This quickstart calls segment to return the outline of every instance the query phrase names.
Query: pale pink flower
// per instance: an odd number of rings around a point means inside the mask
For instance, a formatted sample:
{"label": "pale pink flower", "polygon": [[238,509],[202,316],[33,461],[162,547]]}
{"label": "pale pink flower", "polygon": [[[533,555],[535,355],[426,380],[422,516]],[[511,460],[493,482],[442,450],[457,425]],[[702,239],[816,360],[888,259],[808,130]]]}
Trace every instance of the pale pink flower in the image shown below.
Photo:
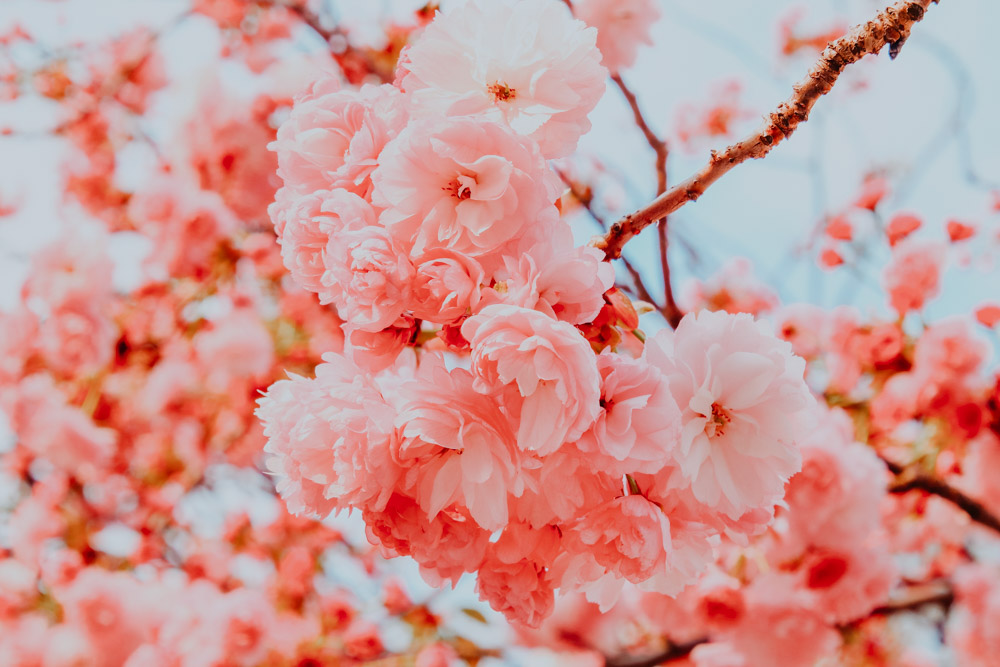
{"label": "pale pink flower", "polygon": [[652,27],[660,17],[660,12],[655,0],[582,0],[574,4],[574,14],[589,25],[598,29],[597,46],[603,57],[603,63],[613,74],[631,66],[635,61],[640,44],[653,45],[650,33]]}
{"label": "pale pink flower", "polygon": [[520,495],[521,488],[517,481],[518,462],[514,431],[494,400],[474,391],[472,374],[463,369],[446,370],[442,356],[430,354],[423,357],[416,377],[399,387],[396,423],[400,438],[393,445],[394,458],[404,471],[399,487],[414,497],[432,520],[442,509],[456,503],[467,508],[472,518],[484,528],[491,531],[502,529],[508,522],[508,494]]}
{"label": "pale pink flower", "polygon": [[633,360],[617,354],[606,353],[597,356],[598,368],[602,376],[601,399],[601,410],[594,424],[577,442],[577,446],[591,458],[593,467],[617,475],[641,472],[655,473],[671,464],[673,451],[680,439],[681,425],[680,412],[660,371],[643,360]]}
{"label": "pale pink flower", "polygon": [[409,302],[415,270],[409,257],[394,241],[386,230],[380,227],[364,227],[354,230],[345,230],[330,239],[325,258],[327,269],[321,278],[322,294],[332,298],[342,318],[353,328],[376,332],[392,325],[403,313]]}
{"label": "pale pink flower", "polygon": [[247,378],[258,381],[263,380],[272,367],[275,357],[274,344],[270,334],[263,324],[260,315],[252,308],[237,308],[234,312],[198,332],[192,341],[197,360],[206,373],[205,382],[209,390],[224,392],[234,380]]}
{"label": "pale pink flower", "polygon": [[926,302],[938,295],[940,291],[940,276],[946,253],[946,247],[940,243],[910,241],[894,247],[892,260],[885,269],[883,276],[883,285],[888,293],[891,306],[902,315],[912,310],[921,310]]}
{"label": "pale pink flower", "polygon": [[478,392],[502,394],[505,407],[516,413],[518,426],[517,441],[519,447],[543,455],[552,453],[568,440],[574,440],[593,424],[600,411],[600,376],[593,351],[577,329],[541,313],[513,306],[495,305],[485,308],[462,325],[462,334],[472,344],[472,366]]}
{"label": "pale pink flower", "polygon": [[412,288],[409,308],[415,318],[443,324],[450,324],[473,312],[480,302],[482,285],[485,280],[482,266],[473,258],[446,248],[440,248],[423,254],[416,264],[416,275]]}
{"label": "pale pink flower", "polygon": [[587,115],[603,95],[607,71],[600,64],[600,53],[596,47],[597,31],[574,19],[564,4],[555,0],[472,0],[438,16],[409,50],[401,71],[401,88],[412,95],[421,112],[454,115],[483,114],[490,118],[506,121],[517,133],[535,138],[547,158],[563,157],[572,153],[580,136],[591,129]]}
{"label": "pale pink flower", "polygon": [[304,195],[320,190],[345,188],[367,199],[371,191],[371,173],[379,163],[379,155],[386,143],[407,124],[407,105],[397,89],[389,85],[376,86],[367,85],[359,89],[341,89],[338,80],[328,78],[317,81],[306,94],[298,98],[288,118],[279,128],[276,140],[269,147],[278,154],[278,173],[292,193]]}
{"label": "pale pink flower", "polygon": [[278,477],[277,488],[292,512],[322,517],[338,509],[361,506],[371,502],[382,505],[389,496],[395,478],[388,460],[388,443],[391,436],[394,413],[385,402],[371,375],[362,371],[343,355],[329,353],[316,369],[316,379],[295,376],[271,385],[266,395],[260,399],[257,415],[264,424],[268,470]]}
{"label": "pale pink flower", "polygon": [[703,309],[733,313],[746,313],[756,316],[774,309],[779,305],[778,295],[755,276],[752,263],[746,258],[738,257],[730,260],[715,274],[705,281],[693,281],[686,286],[681,299],[681,304],[685,312],[693,312]]}
{"label": "pale pink flower", "polygon": [[814,400],[803,378],[805,363],[791,353],[791,346],[770,334],[765,326],[748,316],[704,311],[684,318],[674,333],[663,329],[646,347],[648,360],[662,371],[682,412],[683,430],[675,456],[679,471],[698,500],[735,520],[748,511],[772,505],[780,499],[786,480],[800,469],[801,458],[795,442],[805,434],[807,416]]}
{"label": "pale pink flower", "polygon": [[553,224],[558,215],[554,203],[556,196],[551,174],[536,147],[500,124],[482,119],[460,118],[446,121],[431,121],[413,124],[386,147],[378,168],[372,176],[375,187],[372,201],[384,210],[379,221],[391,230],[394,237],[416,257],[431,249],[446,247],[473,257],[489,256],[519,237],[531,226]]}
{"label": "pale pink flower", "polygon": [[782,307],[774,316],[777,333],[781,338],[791,343],[794,354],[807,359],[812,359],[820,354],[826,337],[827,321],[827,314],[822,308],[806,303],[798,303]]}
{"label": "pale pink flower", "polygon": [[283,261],[295,281],[303,288],[320,295],[321,303],[333,302],[337,294],[323,287],[321,278],[327,269],[327,247],[332,243],[335,247],[340,244],[339,235],[345,231],[376,225],[376,215],[370,204],[358,196],[344,189],[320,190],[297,197],[284,189],[269,210],[275,223]]}

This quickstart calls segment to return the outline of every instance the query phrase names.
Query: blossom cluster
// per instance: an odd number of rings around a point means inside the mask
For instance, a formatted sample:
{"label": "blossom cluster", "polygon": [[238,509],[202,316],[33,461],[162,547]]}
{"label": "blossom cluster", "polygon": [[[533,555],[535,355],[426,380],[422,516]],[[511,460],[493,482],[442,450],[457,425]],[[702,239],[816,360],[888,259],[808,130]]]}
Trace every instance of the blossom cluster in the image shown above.
{"label": "blossom cluster", "polygon": [[290,510],[320,517],[342,510],[361,510],[370,538],[388,553],[412,556],[431,582],[456,581],[463,573],[477,572],[479,595],[511,619],[535,626],[551,612],[555,589],[582,590],[608,608],[627,582],[674,596],[703,572],[719,539],[744,539],[766,528],[788,480],[801,466],[799,449],[813,401],[791,348],[749,317],[703,312],[641,345],[639,331],[624,330],[612,346],[595,324],[613,304],[613,269],[595,248],[574,246],[571,230],[554,203],[559,195],[556,175],[546,161],[572,153],[606,84],[596,33],[554,0],[472,1],[439,15],[402,54],[393,83],[347,90],[323,79],[297,100],[273,144],[283,185],[270,209],[286,266],[297,283],[337,309],[345,330],[345,351],[328,353],[311,378],[296,376],[273,385],[260,403],[271,469]]}

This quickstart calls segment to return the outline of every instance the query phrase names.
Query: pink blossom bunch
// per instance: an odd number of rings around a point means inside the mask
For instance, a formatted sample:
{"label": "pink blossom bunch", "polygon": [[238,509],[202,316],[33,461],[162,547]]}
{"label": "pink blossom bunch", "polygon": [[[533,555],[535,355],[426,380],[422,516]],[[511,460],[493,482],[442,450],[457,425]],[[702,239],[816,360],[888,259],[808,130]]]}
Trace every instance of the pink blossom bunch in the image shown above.
{"label": "pink blossom bunch", "polygon": [[593,29],[574,19],[560,2],[476,1],[440,14],[403,55],[394,85],[345,90],[325,79],[297,100],[274,145],[284,183],[271,210],[286,266],[301,286],[337,308],[348,336],[343,352],[325,355],[313,378],[296,376],[274,384],[260,403],[270,468],[291,511],[323,517],[339,510],[362,510],[370,539],[390,554],[412,555],[429,581],[456,581],[463,573],[478,572],[479,594],[514,621],[535,626],[552,611],[554,589],[581,590],[607,608],[628,583],[675,596],[704,570],[721,535],[743,539],[765,528],[801,460],[797,446],[812,399],[792,349],[750,318],[707,312],[687,317],[674,334],[659,336],[639,358],[585,336],[604,307],[614,274],[595,249],[574,247],[568,225],[554,204],[559,192],[547,159],[572,152],[605,83]]}

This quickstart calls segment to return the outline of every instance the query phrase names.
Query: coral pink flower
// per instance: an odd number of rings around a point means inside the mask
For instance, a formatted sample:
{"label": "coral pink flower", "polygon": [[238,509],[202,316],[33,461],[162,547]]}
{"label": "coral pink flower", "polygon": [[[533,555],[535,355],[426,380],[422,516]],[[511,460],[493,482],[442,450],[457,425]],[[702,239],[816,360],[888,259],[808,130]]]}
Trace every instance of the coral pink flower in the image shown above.
{"label": "coral pink flower", "polygon": [[399,487],[416,498],[431,520],[443,509],[457,502],[468,510],[473,519],[488,531],[500,530],[508,523],[508,494],[521,495],[521,488],[516,485],[518,462],[514,431],[493,399],[474,391],[472,374],[463,369],[446,370],[442,356],[428,355],[422,358],[420,368],[415,378],[399,387],[396,423],[400,434],[399,442],[393,444],[395,460],[405,471]]}
{"label": "coral pink flower", "polygon": [[375,185],[372,201],[385,210],[379,219],[403,245],[418,256],[430,249],[445,247],[475,257],[487,256],[523,234],[527,227],[553,223],[557,215],[552,177],[536,147],[500,124],[482,119],[460,118],[447,121],[417,123],[412,125],[387,147],[372,178]]}
{"label": "coral pink flower", "polygon": [[331,297],[345,323],[354,328],[372,332],[377,332],[391,325],[402,315],[410,300],[410,292],[416,271],[408,256],[393,240],[385,229],[378,227],[364,227],[355,230],[345,231],[332,238],[327,248],[325,259],[327,269],[321,279],[324,294]]}
{"label": "coral pink flower", "polygon": [[955,575],[956,594],[956,604],[949,616],[947,627],[948,644],[955,648],[959,664],[975,667],[989,667],[993,664],[1000,649],[1000,587],[997,583],[998,575],[996,568],[980,564],[963,566]]}
{"label": "coral pink flower", "polygon": [[343,232],[374,225],[376,221],[375,211],[367,201],[343,188],[330,191],[320,190],[301,196],[295,196],[286,190],[282,191],[269,211],[275,223],[283,261],[295,281],[305,289],[319,294],[322,303],[331,303],[336,299],[336,293],[324,288],[321,279],[327,268],[327,248],[331,243],[336,247],[343,244],[338,235]]}
{"label": "coral pink flower", "polygon": [[675,456],[681,475],[690,483],[695,499],[734,519],[751,510],[774,504],[781,497],[786,480],[800,468],[801,458],[795,443],[805,432],[807,416],[814,400],[803,378],[805,362],[791,354],[791,345],[772,336],[761,323],[757,323],[749,316],[703,311],[697,315],[686,315],[674,333],[664,329],[646,346],[648,360],[661,369],[682,412],[683,430]]}
{"label": "coral pink flower", "polygon": [[502,393],[506,408],[516,412],[518,426],[517,441],[519,447],[543,455],[552,453],[566,441],[578,438],[594,422],[600,411],[600,377],[593,352],[579,331],[570,325],[553,319],[539,312],[513,306],[495,305],[485,308],[462,325],[462,334],[472,344],[472,364],[477,390],[483,393]]}
{"label": "coral pink flower", "polygon": [[85,479],[95,475],[114,455],[118,437],[116,430],[97,426],[88,415],[75,406],[68,405],[65,396],[58,390],[50,376],[37,374],[25,378],[18,386],[13,405],[7,408],[21,444],[34,455],[45,459],[58,468]]}
{"label": "coral pink flower", "polygon": [[650,33],[652,27],[660,17],[660,12],[654,0],[584,0],[574,3],[574,14],[589,25],[598,29],[597,46],[603,57],[603,63],[613,74],[631,66],[635,61],[640,44],[653,45]]}
{"label": "coral pink flower", "polygon": [[576,443],[582,452],[597,456],[592,462],[593,467],[617,475],[633,473],[655,473],[670,464],[673,451],[680,439],[681,423],[680,412],[661,373],[643,360],[633,360],[616,354],[606,353],[597,356],[598,368],[602,377],[601,400],[602,409],[594,424]]}
{"label": "coral pink flower", "polygon": [[560,545],[560,534],[554,526],[548,526],[535,530],[526,524],[516,522],[510,524],[491,547],[477,577],[477,589],[481,598],[512,621],[531,627],[538,627],[542,620],[551,615],[554,605],[554,585],[549,570],[559,551]]}
{"label": "coral pink flower", "polygon": [[408,49],[401,76],[401,86],[426,113],[443,112],[448,115],[484,114],[489,118],[506,121],[517,133],[535,138],[547,158],[563,157],[572,153],[579,138],[591,128],[587,116],[604,94],[606,71],[600,64],[600,53],[596,48],[597,31],[574,19],[563,3],[552,0],[471,0],[437,17],[424,31],[420,39]]}
{"label": "coral pink flower", "polygon": [[884,271],[883,284],[889,295],[891,306],[900,314],[922,309],[926,302],[938,295],[940,288],[940,275],[945,256],[946,249],[942,244],[911,242],[899,245],[894,249],[892,260]]}
{"label": "coral pink flower", "polygon": [[279,128],[276,140],[269,146],[278,154],[278,172],[287,187],[296,194],[305,195],[318,190],[345,188],[366,198],[371,192],[371,174],[378,163],[384,145],[403,128],[407,121],[406,105],[398,90],[389,85],[377,86],[367,85],[358,90],[340,88],[336,79],[323,79],[316,82],[308,93],[298,98],[288,118]]}
{"label": "coral pink flower", "polygon": [[[277,488],[292,512],[323,517],[337,509],[360,506],[368,502],[383,503],[391,492],[394,476],[388,463],[388,443],[392,430],[393,412],[385,402],[370,375],[362,371],[343,355],[324,354],[324,363],[316,367],[316,379],[309,379],[296,376],[273,384],[259,402],[257,413],[264,425],[268,470],[278,476]],[[387,471],[388,479],[380,477],[380,471]]]}
{"label": "coral pink flower", "polygon": [[641,583],[651,577],[658,565],[662,566],[665,554],[670,548],[670,521],[657,506],[641,495],[630,495],[617,498],[586,514],[572,529],[570,538],[579,544],[579,548],[591,554],[598,563],[617,576],[622,577],[634,583]]}
{"label": "coral pink flower", "polygon": [[68,375],[86,375],[96,371],[110,362],[119,333],[114,324],[107,315],[100,301],[79,300],[62,304],[39,326],[37,338],[33,341],[46,361],[54,371]]}
{"label": "coral pink flower", "polygon": [[918,339],[914,351],[913,370],[925,382],[931,382],[937,385],[946,386],[965,383],[976,376],[979,370],[989,356],[990,348],[987,341],[974,333],[970,320],[963,318],[948,318],[929,326]]}
{"label": "coral pink flower", "polygon": [[450,324],[457,321],[474,310],[480,302],[482,285],[485,279],[483,269],[477,261],[463,254],[441,247],[423,254],[416,264],[416,275],[412,288],[409,308],[414,317],[441,324]]}
{"label": "coral pink flower", "polygon": [[812,667],[818,659],[831,653],[840,645],[841,639],[837,631],[828,625],[814,608],[812,597],[807,591],[797,588],[790,579],[777,573],[771,573],[756,579],[746,592],[747,609],[737,625],[725,635],[726,640],[744,660],[744,665],[780,665],[784,667]]}
{"label": "coral pink flower", "polygon": [[410,498],[397,494],[392,496],[381,510],[364,510],[363,515],[368,539],[372,544],[381,545],[391,555],[409,555],[420,564],[422,577],[434,586],[445,580],[457,581],[463,573],[476,571],[481,566],[489,543],[490,533],[479,526],[468,514],[457,509],[441,511],[432,521],[428,519],[426,511]]}

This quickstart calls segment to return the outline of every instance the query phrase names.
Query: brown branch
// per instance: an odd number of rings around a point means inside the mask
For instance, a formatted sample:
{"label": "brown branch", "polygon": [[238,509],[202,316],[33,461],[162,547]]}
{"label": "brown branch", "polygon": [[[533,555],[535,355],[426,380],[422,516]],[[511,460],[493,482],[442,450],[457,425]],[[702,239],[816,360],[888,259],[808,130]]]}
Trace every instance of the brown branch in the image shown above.
{"label": "brown branch", "polygon": [[688,656],[695,647],[708,642],[707,637],[682,644],[671,644],[664,650],[656,654],[639,658],[626,657],[616,658],[605,658],[605,667],[652,667]]}
{"label": "brown branch", "polygon": [[899,612],[915,610],[927,604],[938,604],[948,608],[954,600],[954,592],[948,582],[943,580],[938,580],[909,586],[890,598],[886,604],[872,610],[869,616],[884,616]]}
{"label": "brown branch", "polygon": [[595,240],[594,245],[603,250],[609,259],[617,258],[625,244],[647,226],[678,209],[687,202],[697,200],[705,190],[735,166],[747,160],[765,157],[779,142],[791,135],[800,123],[805,121],[817,100],[830,91],[844,69],[869,54],[878,54],[886,44],[891,45],[890,55],[894,56],[908,37],[912,26],[923,18],[926,10],[934,0],[900,0],[866,23],[856,27],[843,37],[829,44],[804,79],[795,86],[791,96],[770,114],[762,128],[750,136],[720,152],[713,151],[709,162],[697,173],[664,193],[648,205],[616,222],[603,238]]}
{"label": "brown branch", "polygon": [[[966,513],[972,520],[995,531],[1000,532],[1000,519],[989,510],[984,504],[960,491],[939,478],[923,473],[910,470],[901,470],[896,481],[889,486],[889,492],[896,494],[903,494],[913,490],[920,490],[926,493],[938,496],[950,502]],[[898,463],[893,466],[899,469]]]}

